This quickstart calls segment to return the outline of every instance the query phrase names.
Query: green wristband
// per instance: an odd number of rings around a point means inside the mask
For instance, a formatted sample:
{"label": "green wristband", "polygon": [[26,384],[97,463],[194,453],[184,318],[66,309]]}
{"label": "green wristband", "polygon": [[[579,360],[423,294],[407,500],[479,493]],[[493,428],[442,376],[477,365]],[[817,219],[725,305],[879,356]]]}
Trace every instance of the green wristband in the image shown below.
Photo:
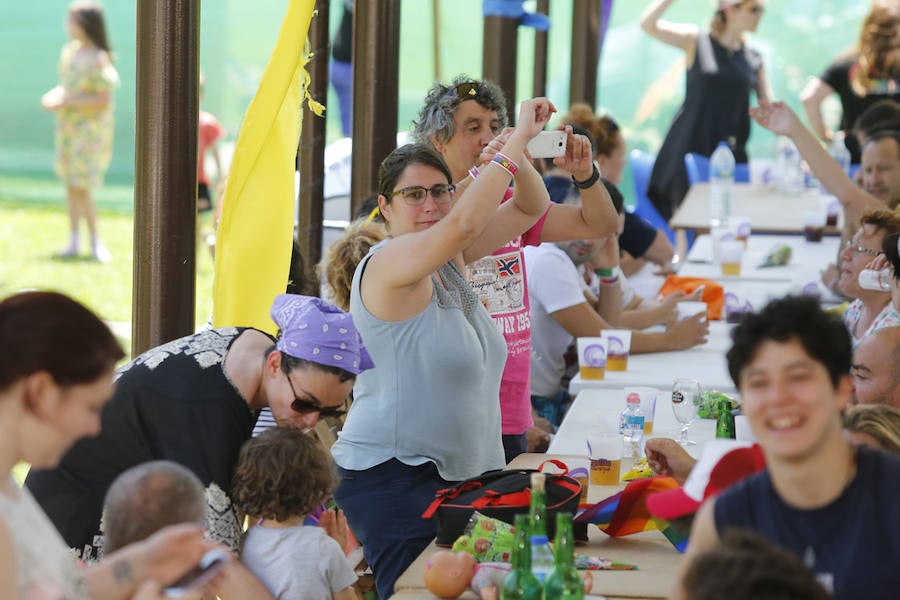
{"label": "green wristband", "polygon": [[608,268],[603,268],[599,269],[596,269],[595,272],[598,277],[610,277],[615,274],[615,270]]}

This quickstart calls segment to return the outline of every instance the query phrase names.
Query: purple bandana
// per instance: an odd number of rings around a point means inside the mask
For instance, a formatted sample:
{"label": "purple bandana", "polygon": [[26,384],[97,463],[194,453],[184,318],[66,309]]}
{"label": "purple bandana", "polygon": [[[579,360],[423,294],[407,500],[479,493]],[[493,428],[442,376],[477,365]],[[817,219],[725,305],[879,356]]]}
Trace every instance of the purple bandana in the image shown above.
{"label": "purple bandana", "polygon": [[338,367],[356,375],[375,366],[367,351],[350,315],[337,307],[318,298],[291,294],[280,294],[274,301],[269,314],[281,331],[275,349],[294,357],[325,365]]}

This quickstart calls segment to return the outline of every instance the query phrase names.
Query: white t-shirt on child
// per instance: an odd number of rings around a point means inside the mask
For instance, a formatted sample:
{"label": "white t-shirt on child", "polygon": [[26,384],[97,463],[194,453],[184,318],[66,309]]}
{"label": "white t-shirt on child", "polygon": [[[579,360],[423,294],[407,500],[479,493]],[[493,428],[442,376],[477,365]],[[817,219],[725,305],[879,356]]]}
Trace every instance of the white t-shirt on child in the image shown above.
{"label": "white t-shirt on child", "polygon": [[355,583],[357,579],[353,569],[339,544],[322,529],[315,526],[300,526],[281,528],[254,526],[247,531],[241,552],[241,560],[265,585],[278,600],[323,600]]}

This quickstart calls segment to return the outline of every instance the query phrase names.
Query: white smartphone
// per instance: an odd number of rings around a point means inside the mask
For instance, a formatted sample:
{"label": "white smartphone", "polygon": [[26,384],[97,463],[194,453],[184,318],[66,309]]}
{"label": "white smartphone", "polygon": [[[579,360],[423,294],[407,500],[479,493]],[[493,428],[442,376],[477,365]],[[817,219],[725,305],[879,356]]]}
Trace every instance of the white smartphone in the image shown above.
{"label": "white smartphone", "polygon": [[565,155],[566,150],[567,136],[565,131],[553,130],[555,131],[543,131],[529,141],[527,145],[527,150],[532,158],[551,158]]}
{"label": "white smartphone", "polygon": [[204,554],[196,567],[168,586],[163,591],[163,596],[167,598],[179,598],[191,590],[204,585],[213,579],[227,562],[229,558],[223,550],[213,549]]}

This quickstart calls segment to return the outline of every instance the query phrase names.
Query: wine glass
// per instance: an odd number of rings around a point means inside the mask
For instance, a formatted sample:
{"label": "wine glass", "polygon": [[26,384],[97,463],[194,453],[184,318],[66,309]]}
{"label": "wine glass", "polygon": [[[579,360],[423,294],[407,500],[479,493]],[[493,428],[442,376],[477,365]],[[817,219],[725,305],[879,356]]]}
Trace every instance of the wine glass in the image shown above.
{"label": "wine glass", "polygon": [[681,435],[678,441],[683,446],[696,445],[694,441],[688,439],[688,429],[696,418],[700,401],[701,391],[700,383],[694,379],[678,379],[673,383],[672,394],[672,406],[675,417],[681,424]]}

